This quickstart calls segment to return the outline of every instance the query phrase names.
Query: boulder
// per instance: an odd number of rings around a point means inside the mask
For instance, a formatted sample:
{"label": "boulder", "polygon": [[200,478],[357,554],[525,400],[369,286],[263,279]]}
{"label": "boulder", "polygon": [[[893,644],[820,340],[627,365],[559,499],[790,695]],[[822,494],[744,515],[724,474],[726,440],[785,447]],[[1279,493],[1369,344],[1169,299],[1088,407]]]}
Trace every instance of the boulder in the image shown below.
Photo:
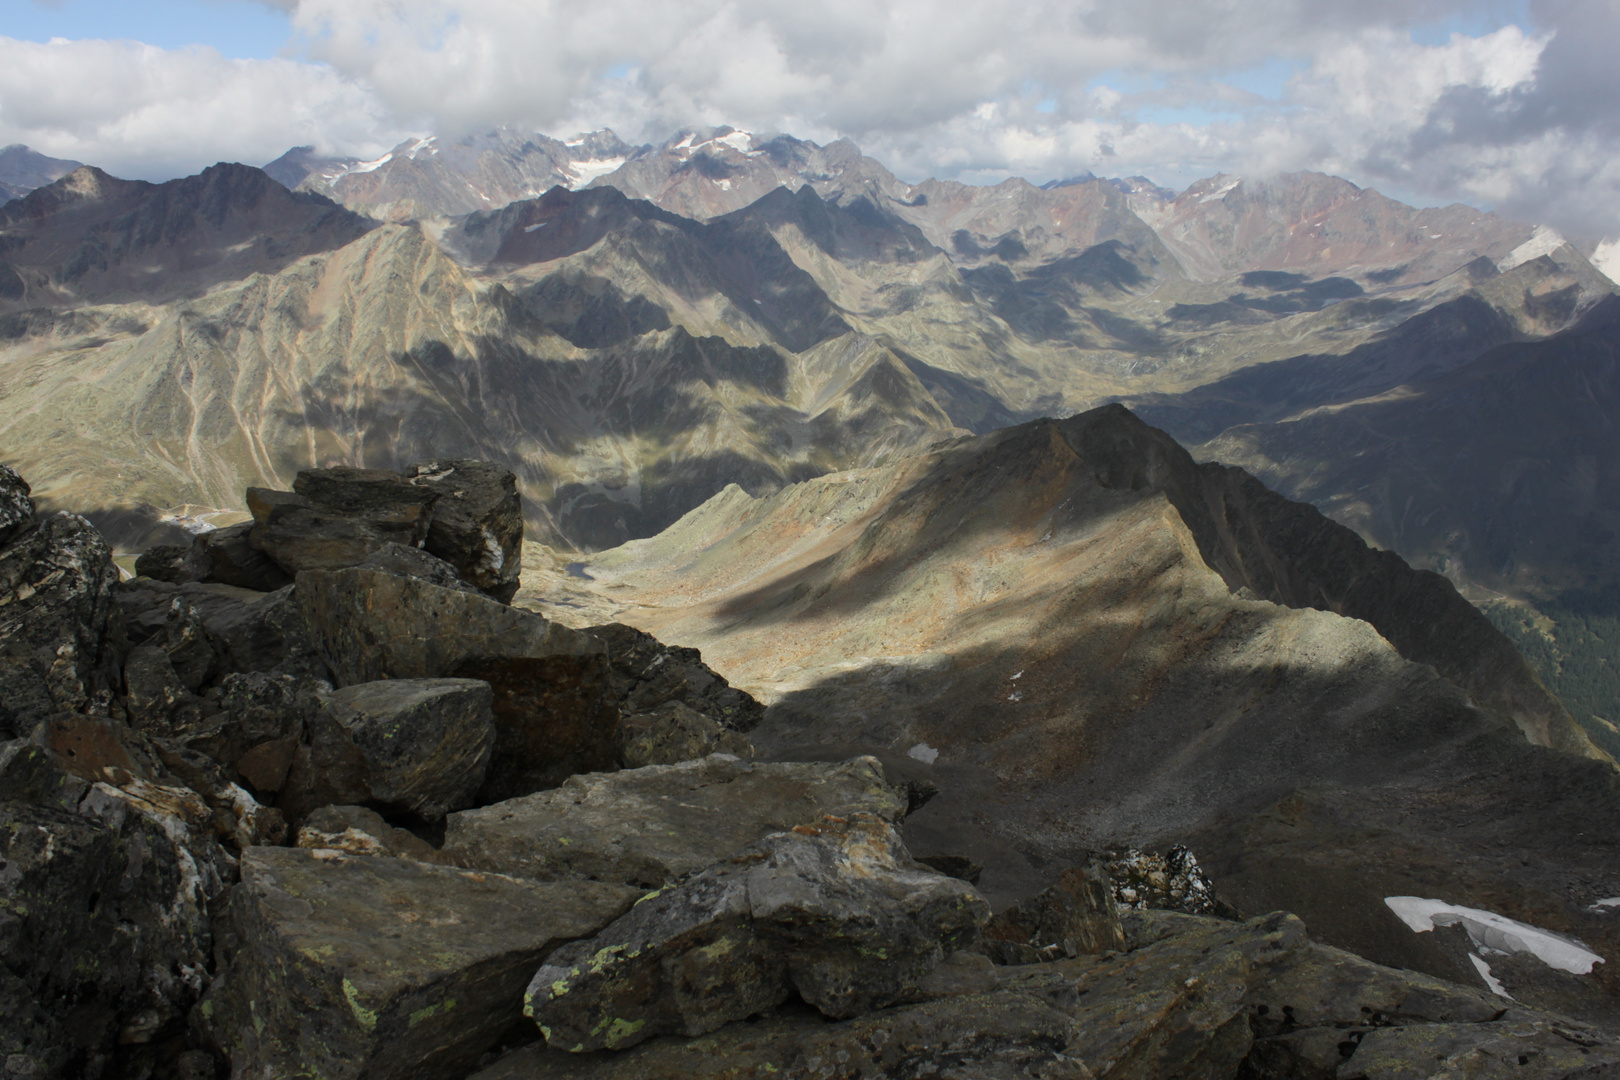
{"label": "boulder", "polygon": [[987,953],[1000,964],[1024,964],[1125,949],[1126,939],[1106,865],[1097,859],[1064,871],[1050,888],[997,914],[985,928],[984,937]]}
{"label": "boulder", "polygon": [[1299,920],[1280,913],[1241,923],[1146,909],[1125,914],[1133,929],[1129,951],[995,970],[989,983],[965,965],[943,963],[920,991],[938,996],[832,1024],[794,1006],[696,1038],[659,1037],[621,1051],[570,1054],[536,1044],[510,1053],[472,1080],[727,1080],[831,1076],[862,1080],[900,1076],[1125,1078],[1242,1077],[1246,1080],[1391,1080],[1408,1077],[1601,1077],[1615,1072],[1618,1044],[1610,1033],[1411,972],[1389,969],[1305,940]]}
{"label": "boulder", "polygon": [[126,722],[150,735],[183,737],[195,731],[204,721],[204,702],[183,685],[166,650],[153,646],[138,646],[130,651],[123,664]]}
{"label": "boulder", "polygon": [[300,471],[291,493],[250,487],[245,496],[254,520],[249,541],[289,574],[311,569],[332,569],[357,565],[368,555],[392,542],[418,548],[426,539],[436,493],[410,484],[400,474],[389,471],[341,467]]}
{"label": "boulder", "polygon": [[358,566],[401,576],[410,577],[447,588],[468,592],[478,592],[475,588],[462,580],[455,566],[435,555],[421,549],[390,543],[368,555]]}
{"label": "boulder", "polygon": [[31,498],[31,486],[10,466],[0,463],[0,547],[8,543],[33,521],[36,506]]}
{"label": "boulder", "polygon": [[490,685],[472,679],[397,679],[358,684],[335,691],[311,723],[308,746],[297,750],[279,805],[293,822],[300,822],[318,806],[365,803],[426,823],[442,819],[447,812],[470,806],[484,778],[494,740]]}
{"label": "boulder", "polygon": [[119,1044],[146,1043],[177,1027],[203,986],[210,947],[207,918],[190,854],[159,825],[117,798],[87,787],[82,810],[0,800],[0,978],[0,1055],[9,1074],[21,1076],[92,1075],[119,1051]]}
{"label": "boulder", "polygon": [[453,670],[457,677],[483,680],[492,686],[496,744],[478,801],[485,805],[556,787],[572,775],[613,769],[616,765],[619,716],[609,685],[607,657],[600,651],[582,654],[508,658],[483,658],[466,661]]}
{"label": "boulder", "polygon": [[136,577],[176,584],[191,580],[188,564],[191,547],[181,544],[157,544],[148,548],[137,557],[134,568]]}
{"label": "boulder", "polygon": [[252,531],[257,523],[251,521],[199,533],[193,540],[180,572],[186,580],[222,584],[263,592],[272,592],[293,583],[290,574],[252,542]]}
{"label": "boulder", "polygon": [[149,1075],[128,1063],[154,1044],[183,1035],[185,1017],[207,980],[212,949],[208,906],[223,892],[235,866],[215,837],[222,833],[253,840],[254,825],[271,823],[242,791],[241,816],[184,786],[164,765],[161,749],[123,724],[67,716],[40,726],[34,739],[0,743],[0,1058],[10,1076]]}
{"label": "boulder", "polygon": [[118,578],[109,547],[92,525],[81,516],[58,513],[35,518],[30,526],[17,531],[0,550],[0,736],[26,734],[32,726],[58,710],[74,711],[86,707],[98,690],[110,689],[116,682],[115,658],[103,647],[112,608],[111,591]]}
{"label": "boulder", "polygon": [[754,750],[745,735],[725,727],[682,702],[671,700],[651,711],[621,718],[617,740],[617,756],[620,765],[626,768],[670,764],[699,759],[716,752],[751,758]]}
{"label": "boulder", "polygon": [[651,635],[624,624],[613,623],[589,628],[587,632],[606,643],[613,668],[614,686],[623,713],[627,715],[654,711],[667,702],[679,701],[723,727],[736,732],[750,732],[764,717],[764,706],[747,693],[730,686],[724,678],[703,663],[698,649],[665,645]]}
{"label": "boulder", "polygon": [[766,837],[726,859],[638,902],[634,909],[590,939],[564,946],[548,956],[529,985],[524,1007],[553,1047],[573,1053],[630,1046],[659,1034],[700,1035],[782,1004],[793,992],[828,1016],[843,1019],[897,1002],[915,990],[947,953],[973,943],[991,911],[967,885],[912,862],[892,823],[874,814],[831,818]]}
{"label": "boulder", "polygon": [[522,507],[514,473],[502,466],[484,461],[453,459],[418,463],[407,468],[405,474],[411,484],[438,494],[424,548],[452,564],[463,580],[501,602],[509,602],[520,586],[523,531]]}
{"label": "boulder", "polygon": [[563,941],[591,934],[623,913],[639,896],[638,890],[598,883],[543,884],[388,857],[356,857],[329,850],[258,848],[243,854],[241,883],[233,890],[223,922],[228,968],[211,986],[198,1013],[237,1076],[318,1076],[334,1080],[364,1076],[372,1080],[460,1080],[518,1019],[523,987],[542,957]]}
{"label": "boulder", "polygon": [[313,812],[298,831],[295,845],[303,848],[336,850],[355,855],[373,855],[392,856],[445,865],[453,864],[429,843],[407,830],[391,826],[374,810],[358,806],[326,806]]}
{"label": "boulder", "polygon": [[329,680],[330,673],[318,650],[316,641],[305,621],[293,585],[274,592],[252,598],[235,610],[221,610],[206,623],[222,643],[226,667],[233,672],[261,672],[290,675],[319,680]]}
{"label": "boulder", "polygon": [[219,711],[185,739],[185,743],[233,771],[237,778],[249,784],[256,792],[273,794],[281,791],[294,756],[304,742],[306,730],[333,691],[324,681],[291,675],[251,672],[228,674],[220,685]]}
{"label": "boulder", "polygon": [[206,624],[203,610],[190,596],[180,595],[170,601],[160,639],[156,634],[151,643],[163,649],[168,656],[181,684],[188,690],[195,691],[224,672],[223,645]]}
{"label": "boulder", "polygon": [[448,816],[444,852],[463,865],[535,879],[587,878],[655,888],[725,857],[768,834],[833,815],[875,814],[893,822],[902,819],[906,804],[903,795],[891,786],[877,760],[867,756],[840,763],[757,763],[714,754],[702,761],[572,777],[559,788]]}
{"label": "boulder", "polygon": [[600,640],[490,598],[372,569],[354,567],[338,570],[308,570],[298,576],[296,597],[317,649],[339,687],[388,678],[434,678],[449,675],[468,660],[510,657],[580,656],[604,651]]}

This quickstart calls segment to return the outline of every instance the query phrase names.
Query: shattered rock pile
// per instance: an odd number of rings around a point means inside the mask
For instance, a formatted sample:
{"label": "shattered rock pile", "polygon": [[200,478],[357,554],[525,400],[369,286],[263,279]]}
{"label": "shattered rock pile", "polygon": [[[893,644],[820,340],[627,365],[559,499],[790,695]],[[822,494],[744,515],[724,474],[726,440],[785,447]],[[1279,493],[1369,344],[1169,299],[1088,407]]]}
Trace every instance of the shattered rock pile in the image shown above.
{"label": "shattered rock pile", "polygon": [[1620,1040],[1589,1026],[1312,943],[1293,915],[1226,920],[1191,853],[1089,855],[1038,893],[993,916],[965,859],[913,860],[902,833],[920,792],[892,781],[873,757],[834,762],[755,762],[747,736],[765,710],[685,650],[620,624],[575,631],[508,603],[517,587],[522,521],[511,473],[488,463],[449,460],[405,470],[318,469],[300,473],[291,492],[249,490],[253,521],[141,555],[134,580],[120,582],[106,543],[82,517],[37,513],[21,476],[0,465],[0,1072],[29,1078],[321,1078],[1038,1077],[1598,1076],[1620,1068]]}

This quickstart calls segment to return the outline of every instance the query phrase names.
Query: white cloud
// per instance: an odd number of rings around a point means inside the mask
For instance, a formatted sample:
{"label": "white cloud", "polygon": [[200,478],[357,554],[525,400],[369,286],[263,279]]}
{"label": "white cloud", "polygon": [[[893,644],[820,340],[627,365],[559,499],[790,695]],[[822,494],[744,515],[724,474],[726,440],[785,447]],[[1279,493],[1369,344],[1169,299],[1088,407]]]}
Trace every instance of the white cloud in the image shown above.
{"label": "white cloud", "polygon": [[401,136],[386,107],[374,94],[326,66],[286,59],[230,61],[211,48],[167,50],[128,41],[61,40],[39,43],[0,37],[0,144],[21,142],[49,155],[86,161],[121,176],[161,178],[193,172],[220,159],[262,164],[293,145],[310,143],[366,148],[390,145]]}

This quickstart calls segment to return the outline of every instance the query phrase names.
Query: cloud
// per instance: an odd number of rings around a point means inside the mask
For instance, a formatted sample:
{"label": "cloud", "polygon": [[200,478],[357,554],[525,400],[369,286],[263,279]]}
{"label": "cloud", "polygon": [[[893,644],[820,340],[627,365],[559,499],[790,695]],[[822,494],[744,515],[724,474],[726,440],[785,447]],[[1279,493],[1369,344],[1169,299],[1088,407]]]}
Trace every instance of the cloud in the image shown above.
{"label": "cloud", "polygon": [[86,161],[121,176],[158,179],[190,173],[221,159],[262,164],[296,144],[373,149],[395,144],[404,133],[377,95],[328,66],[288,59],[232,60],[207,47],[167,50],[128,41],[62,40],[40,43],[0,37],[0,144],[21,142],[50,155]]}
{"label": "cloud", "polygon": [[[1532,0],[1525,27],[1504,23],[1515,9],[1501,0],[1361,0],[1353,5],[1304,0],[1029,0],[1016,6],[990,0],[664,0],[260,0],[288,13],[302,58],[233,62],[207,50],[164,51],[88,42],[32,46],[0,40],[0,136],[68,156],[134,162],[149,170],[232,155],[262,161],[301,141],[369,155],[408,131],[453,136],[507,124],[560,134],[607,125],[634,140],[660,140],[681,126],[722,123],[825,141],[847,135],[909,180],[932,175],[991,180],[1013,173],[1040,180],[1092,170],[1111,175],[1141,173],[1173,186],[1210,173],[1321,169],[1419,201],[1471,200],[1591,236],[1620,235],[1613,146],[1620,133],[1620,67],[1609,62],[1620,19],[1612,0]],[[1475,28],[1426,45],[1436,24]]]}

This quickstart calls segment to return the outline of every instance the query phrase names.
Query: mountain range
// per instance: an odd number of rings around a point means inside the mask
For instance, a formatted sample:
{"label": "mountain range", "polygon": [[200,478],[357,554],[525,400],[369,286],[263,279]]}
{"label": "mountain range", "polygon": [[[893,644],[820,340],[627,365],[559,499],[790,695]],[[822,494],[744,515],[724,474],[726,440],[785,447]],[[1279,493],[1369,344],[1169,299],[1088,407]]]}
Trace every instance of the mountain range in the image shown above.
{"label": "mountain range", "polygon": [[[236,506],[245,486],[284,487],[297,468],[336,463],[391,467],[445,453],[499,459],[517,471],[533,537],[560,552],[590,552],[656,533],[733,482],[758,497],[813,476],[890,462],[938,441],[1122,401],[1205,458],[1235,463],[1486,602],[1508,602],[1534,622],[1569,595],[1604,597],[1619,586],[1612,539],[1617,444],[1612,435],[1613,284],[1556,233],[1462,206],[1417,210],[1332,176],[1212,177],[1174,194],[1142,178],[907,184],[846,140],[824,145],[721,128],[683,132],[658,146],[631,147],[607,131],[563,141],[502,130],[453,142],[418,138],[373,161],[325,158],[301,147],[261,170],[223,165],[164,185],[124,181],[81,167],[0,208],[1,440],[47,504],[82,507],[128,544]],[[1601,703],[1584,719],[1601,739],[1612,708]]]}

